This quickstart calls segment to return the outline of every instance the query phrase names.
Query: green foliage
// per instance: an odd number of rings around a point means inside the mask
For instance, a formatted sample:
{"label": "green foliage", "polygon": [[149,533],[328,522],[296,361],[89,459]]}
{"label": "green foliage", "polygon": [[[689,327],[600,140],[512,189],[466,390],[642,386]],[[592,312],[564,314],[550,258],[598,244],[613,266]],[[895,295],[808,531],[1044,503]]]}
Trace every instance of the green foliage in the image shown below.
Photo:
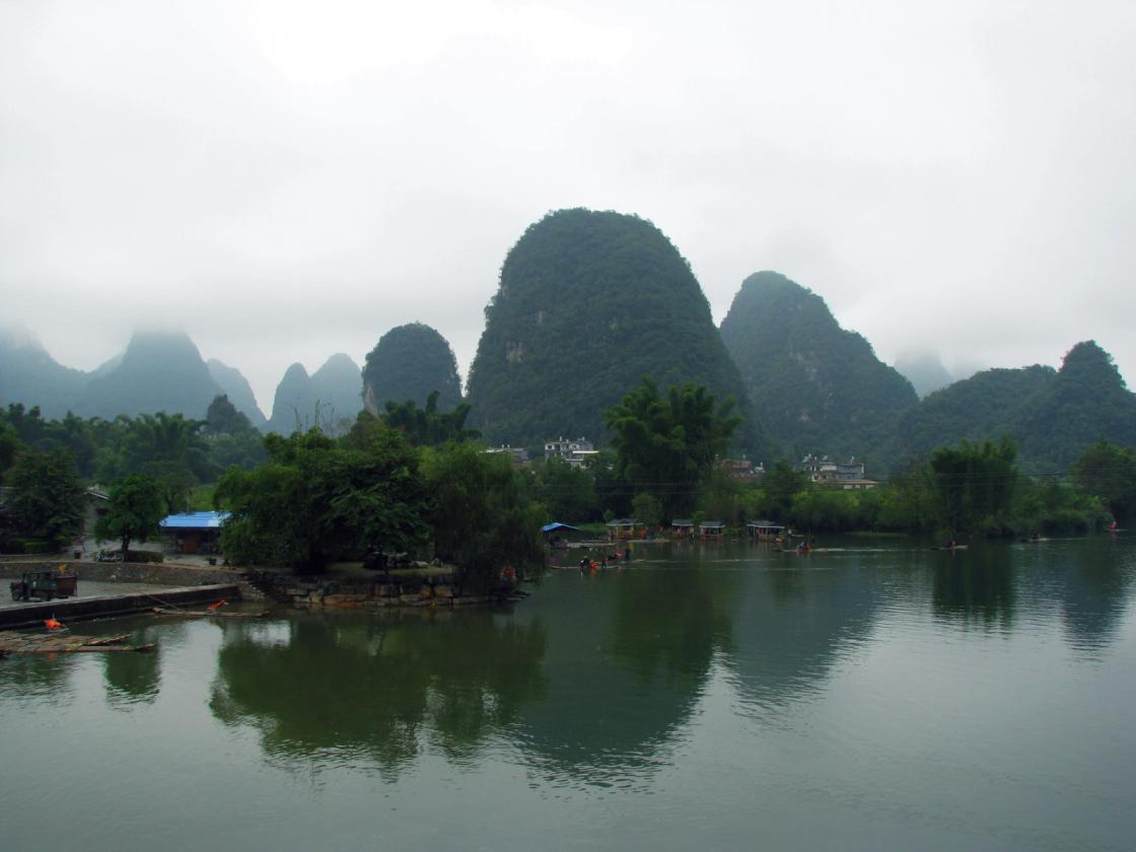
{"label": "green foliage", "polygon": [[1050,476],[1036,481],[1022,476],[1015,487],[1012,516],[1012,526],[1014,531],[1021,534],[1045,533],[1089,533],[1107,524],[1107,512],[1101,499]]}
{"label": "green foliage", "polygon": [[[402,433],[411,444],[418,446],[435,446],[451,441],[459,442],[479,438],[477,431],[464,428],[471,407],[466,403],[459,403],[449,412],[441,412],[438,406],[439,392],[433,391],[428,396],[424,409],[419,409],[414,401],[410,400],[400,403],[386,402],[386,411],[382,418],[388,426]],[[360,415],[359,421],[364,421],[364,415]]]}
{"label": "green foliage", "polygon": [[[469,376],[469,399],[474,409],[470,421],[492,441],[521,446],[540,446],[548,437],[562,434],[585,435],[595,440],[604,438],[603,411],[646,375],[653,375],[663,387],[689,382],[703,384],[721,398],[732,396],[742,402],[740,410],[749,414],[742,382],[713,324],[708,304],[686,261],[657,227],[638,217],[573,208],[554,212],[529,227],[507,256],[501,270],[499,290],[486,310],[486,324]],[[753,444],[752,423],[737,432],[738,444]]]}
{"label": "green foliage", "polygon": [[896,425],[894,437],[880,454],[894,461],[911,460],[928,454],[933,448],[963,440],[979,442],[1009,435],[1019,447],[1023,471],[1048,474],[1065,472],[1093,443],[1102,440],[1126,446],[1136,446],[1136,395],[1127,390],[1110,356],[1093,341],[1078,343],[1067,353],[1060,372],[1040,365],[1017,370],[998,369],[985,371],[928,396],[917,408],[907,413]]}
{"label": "green foliage", "polygon": [[14,428],[6,422],[0,420],[0,481],[2,481],[4,474],[13,463],[20,447],[19,438]]}
{"label": "green foliage", "polygon": [[1102,441],[1089,447],[1073,466],[1072,475],[1078,487],[1086,493],[1098,497],[1118,520],[1129,522],[1136,518],[1136,451]]}
{"label": "green foliage", "polygon": [[759,272],[745,279],[721,327],[722,340],[741,372],[749,397],[774,442],[790,450],[796,459],[811,451],[863,457],[889,435],[896,416],[916,405],[918,397],[909,382],[892,368],[877,359],[870,344],[859,334],[841,329],[821,297],[775,272]]}
{"label": "green foliage", "polygon": [[535,497],[547,510],[549,519],[572,523],[599,519],[602,515],[596,492],[595,474],[591,467],[578,467],[570,465],[564,459],[553,457],[533,466]]}
{"label": "green foliage", "polygon": [[119,426],[109,442],[99,450],[96,474],[101,481],[115,481],[133,474],[140,474],[153,479],[161,491],[167,513],[183,512],[187,509],[189,493],[196,483],[212,480],[216,469],[209,460],[209,445],[203,433],[204,422],[186,419],[180,414],[170,415],[160,412],[154,415],[144,414],[134,419],[122,418],[115,421]]}
{"label": "green foliage", "polygon": [[783,462],[779,462],[764,476],[763,485],[765,496],[765,507],[769,519],[780,522],[786,522],[790,517],[796,495],[807,487],[808,481],[805,475],[796,471]]}
{"label": "green foliage", "polygon": [[929,462],[941,526],[951,535],[1005,529],[1018,476],[1016,465],[1016,448],[1010,440],[1004,438],[998,445],[988,442],[976,446],[964,441],[956,447],[942,447],[933,453]]}
{"label": "green foliage", "polygon": [[657,497],[652,494],[644,492],[636,495],[631,504],[633,517],[649,528],[655,528],[664,523],[666,519],[663,503]]}
{"label": "green foliage", "polygon": [[204,428],[206,433],[211,435],[236,434],[249,431],[253,428],[248,418],[236,409],[226,394],[215,396],[207,409]]}
{"label": "green foliage", "polygon": [[5,478],[6,485],[14,490],[7,506],[15,523],[16,529],[23,536],[44,539],[57,545],[71,538],[79,529],[83,511],[83,489],[77,474],[73,458],[66,450],[55,449],[45,452],[26,450],[20,452]]}
{"label": "green foliage", "polygon": [[97,521],[95,533],[98,538],[120,540],[124,559],[128,558],[130,541],[144,541],[158,532],[158,524],[167,513],[162,487],[152,477],[134,474],[120,481],[111,488],[108,512]]}
{"label": "green foliage", "polygon": [[80,477],[90,476],[93,467],[96,445],[93,433],[94,423],[102,421],[85,421],[68,413],[63,420],[50,420],[44,419],[38,406],[27,409],[21,403],[11,403],[5,411],[0,411],[0,429],[7,428],[14,432],[20,444],[41,451],[64,450],[69,451],[74,459]]}
{"label": "green foliage", "polygon": [[232,468],[219,481],[214,500],[232,513],[222,530],[221,546],[230,560],[242,564],[282,565],[305,571],[320,571],[334,558],[362,555],[369,550],[402,552],[423,542],[426,498],[418,468],[418,457],[399,434],[380,425],[350,443],[338,443],[316,430],[286,438],[274,435],[266,438],[269,462],[251,471]]}
{"label": "green foliage", "polygon": [[433,503],[429,516],[432,528],[435,552],[438,558],[461,567],[465,583],[475,589],[487,589],[495,584],[503,568],[511,566],[520,574],[525,567],[539,565],[543,559],[543,545],[540,529],[545,519],[545,507],[528,499],[525,479],[503,455],[485,453],[473,444],[450,444],[425,451],[423,465],[426,481]]}
{"label": "green foliage", "polygon": [[261,433],[253,427],[246,415],[236,409],[225,394],[215,398],[208,409],[203,432],[207,445],[209,461],[213,468],[220,471],[233,466],[252,468],[267,458]]}
{"label": "green foliage", "polygon": [[395,327],[383,335],[367,357],[363,372],[364,399],[369,411],[378,412],[385,410],[388,403],[412,402],[418,406],[426,406],[431,395],[436,395],[435,405],[439,411],[453,410],[461,401],[461,386],[455,357],[449,343],[434,329],[420,322]]}
{"label": "green foliage", "polygon": [[605,412],[604,419],[612,435],[612,445],[617,453],[616,476],[638,489],[653,495],[662,503],[665,519],[692,510],[698,485],[710,471],[717,458],[728,448],[732,435],[742,420],[733,414],[734,402],[732,397],[716,407],[714,397],[703,387],[690,384],[671,387],[665,398],[660,395],[658,387],[646,377],[642,383]]}
{"label": "green foliage", "polygon": [[713,468],[702,482],[696,510],[705,518],[722,520],[729,525],[735,525],[745,520],[744,486],[720,468]]}

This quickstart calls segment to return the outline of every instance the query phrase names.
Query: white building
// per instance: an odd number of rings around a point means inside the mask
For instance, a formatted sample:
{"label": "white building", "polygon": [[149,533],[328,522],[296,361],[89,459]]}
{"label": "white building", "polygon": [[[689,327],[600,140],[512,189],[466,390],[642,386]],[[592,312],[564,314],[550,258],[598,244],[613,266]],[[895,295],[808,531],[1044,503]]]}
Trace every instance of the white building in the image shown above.
{"label": "white building", "polygon": [[599,454],[592,443],[582,436],[574,439],[566,439],[562,435],[558,439],[545,441],[544,452],[545,459],[560,458],[575,467],[583,466],[589,459]]}

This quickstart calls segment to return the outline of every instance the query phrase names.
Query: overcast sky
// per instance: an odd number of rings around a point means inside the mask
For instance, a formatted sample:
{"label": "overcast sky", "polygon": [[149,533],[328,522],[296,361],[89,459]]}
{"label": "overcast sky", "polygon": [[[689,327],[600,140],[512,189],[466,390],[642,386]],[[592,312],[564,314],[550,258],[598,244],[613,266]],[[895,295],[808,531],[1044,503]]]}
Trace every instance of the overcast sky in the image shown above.
{"label": "overcast sky", "polygon": [[0,318],[27,324],[61,363],[89,369],[121,350],[137,323],[181,324],[203,351],[243,370],[266,412],[284,368],[297,359],[312,371],[335,351],[361,360],[386,329],[417,319],[434,326],[453,344],[463,376],[469,367],[504,255],[530,222],[552,209],[577,206],[637,213],[658,225],[690,261],[719,322],[744,276],[775,268],[824,296],[843,326],[862,332],[888,362],[907,349],[936,349],[949,367],[1056,364],[1073,342],[1093,337],[1114,355],[1126,379],[1136,379],[1136,290],[1131,281],[1136,262],[1136,4],[1129,2],[629,2],[461,2],[439,3],[105,0],[0,0]]}

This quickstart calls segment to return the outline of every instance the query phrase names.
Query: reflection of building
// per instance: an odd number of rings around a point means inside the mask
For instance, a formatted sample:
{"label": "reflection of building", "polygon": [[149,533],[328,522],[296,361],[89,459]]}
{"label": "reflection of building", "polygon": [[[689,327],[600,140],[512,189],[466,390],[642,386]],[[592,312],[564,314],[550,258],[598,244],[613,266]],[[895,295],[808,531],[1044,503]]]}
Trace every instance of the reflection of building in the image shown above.
{"label": "reflection of building", "polygon": [[211,554],[219,553],[219,539],[221,526],[228,516],[228,512],[191,512],[167,516],[158,524],[167,538],[170,549],[175,553],[192,554],[196,553]]}
{"label": "reflection of building", "polygon": [[562,435],[558,439],[546,441],[544,447],[544,455],[545,459],[561,458],[574,467],[583,466],[589,459],[593,458],[599,454],[590,441],[583,437],[572,439],[566,439]]}
{"label": "reflection of building", "polygon": [[804,457],[798,466],[798,470],[807,475],[811,481],[820,485],[851,490],[871,489],[879,483],[865,478],[865,467],[863,462],[859,462],[853,457],[846,463],[834,461],[827,455],[820,457],[810,454]]}
{"label": "reflection of building", "polygon": [[497,447],[489,448],[484,451],[487,454],[503,454],[509,456],[514,465],[518,466],[522,466],[528,463],[529,459],[528,451],[522,447],[515,448],[504,444]]}

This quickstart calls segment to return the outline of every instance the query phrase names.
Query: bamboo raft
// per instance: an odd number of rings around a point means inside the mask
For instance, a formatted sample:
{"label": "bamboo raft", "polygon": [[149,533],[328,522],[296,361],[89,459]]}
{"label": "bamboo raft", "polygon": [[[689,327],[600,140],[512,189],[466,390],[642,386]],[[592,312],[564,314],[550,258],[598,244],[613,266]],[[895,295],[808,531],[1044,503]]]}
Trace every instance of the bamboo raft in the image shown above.
{"label": "bamboo raft", "polygon": [[200,617],[246,619],[255,619],[266,618],[270,613],[269,609],[255,612],[226,612],[218,610],[186,610],[169,607],[155,607],[151,610],[154,615],[166,617]]}
{"label": "bamboo raft", "polygon": [[83,636],[64,632],[41,634],[33,634],[4,631],[0,633],[0,657],[10,654],[92,653],[97,652],[107,653],[120,652],[152,652],[156,647],[156,643],[149,643],[138,645],[127,644],[129,634],[104,637]]}

